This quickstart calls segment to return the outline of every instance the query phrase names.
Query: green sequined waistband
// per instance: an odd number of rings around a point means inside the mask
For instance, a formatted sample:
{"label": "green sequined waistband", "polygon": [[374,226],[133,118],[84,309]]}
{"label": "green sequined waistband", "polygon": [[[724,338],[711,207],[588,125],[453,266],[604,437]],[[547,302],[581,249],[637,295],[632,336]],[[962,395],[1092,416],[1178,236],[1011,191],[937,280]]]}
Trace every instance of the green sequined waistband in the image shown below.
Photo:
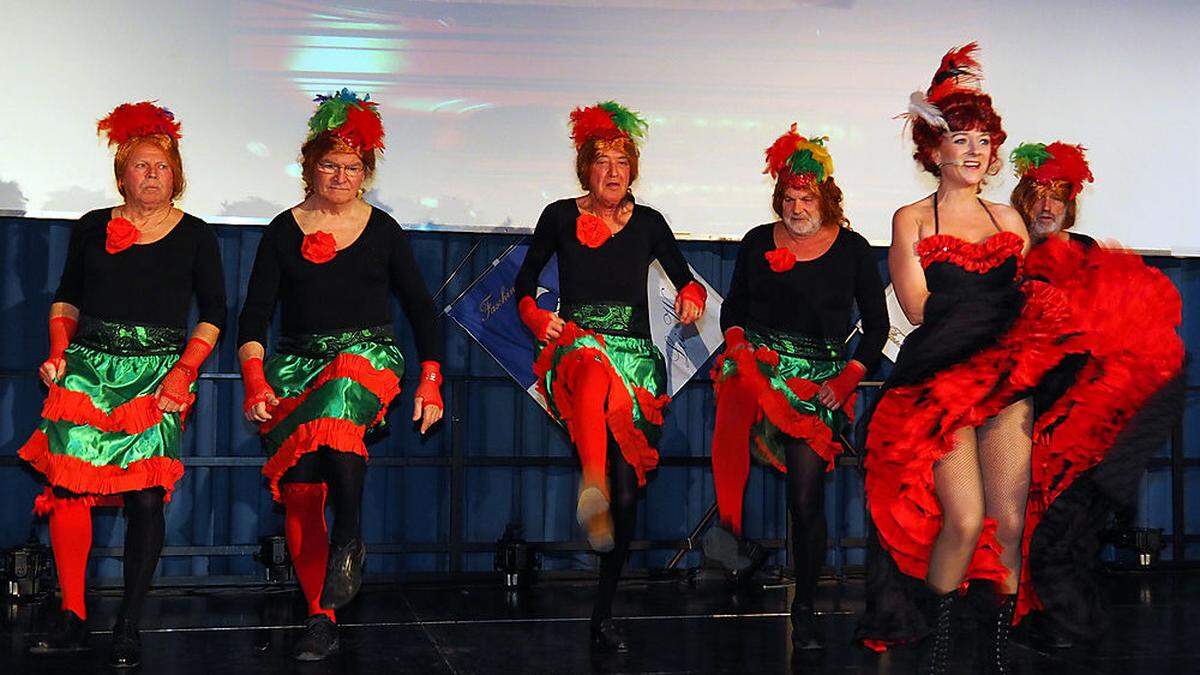
{"label": "green sequined waistband", "polygon": [[580,303],[578,304],[564,304],[561,309],[561,315],[565,320],[572,321],[583,328],[605,333],[628,334],[632,333],[634,309],[631,305],[616,303]]}
{"label": "green sequined waistband", "polygon": [[824,340],[794,333],[757,327],[745,330],[747,340],[756,345],[766,346],[779,354],[812,360],[839,361],[843,359],[841,342],[834,340]]}
{"label": "green sequined waistband", "polygon": [[314,358],[323,358],[332,356],[354,345],[369,342],[379,344],[396,344],[393,326],[386,325],[331,333],[287,335],[281,336],[277,348],[278,353]]}
{"label": "green sequined waistband", "polygon": [[72,339],[73,343],[115,355],[134,356],[176,354],[182,351],[186,336],[186,329],[175,327],[141,325],[101,320],[94,317],[83,315],[79,318],[76,332]]}

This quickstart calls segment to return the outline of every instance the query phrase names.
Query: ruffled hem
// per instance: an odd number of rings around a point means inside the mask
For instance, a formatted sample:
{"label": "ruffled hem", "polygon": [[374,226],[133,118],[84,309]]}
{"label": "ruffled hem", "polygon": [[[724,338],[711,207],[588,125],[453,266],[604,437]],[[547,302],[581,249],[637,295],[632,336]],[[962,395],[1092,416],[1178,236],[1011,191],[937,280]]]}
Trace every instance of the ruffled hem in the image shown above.
{"label": "ruffled hem", "polygon": [[[1031,541],[1045,512],[1080,474],[1098,464],[1137,411],[1181,370],[1184,351],[1175,329],[1180,323],[1181,303],[1170,281],[1132,254],[1050,241],[1034,249],[1026,263],[1026,272],[1052,282],[1028,281],[1022,288],[1027,300],[1018,321],[992,346],[918,384],[894,387],[883,394],[868,433],[866,494],[880,544],[899,572],[919,580],[926,575],[929,551],[941,527],[941,509],[933,490],[932,465],[950,449],[952,432],[961,427],[976,427],[1013,401],[1032,392],[1045,376],[1069,354],[1088,355],[1072,386],[1035,421],[1031,481],[1022,548],[1024,565],[1029,564]],[[1010,574],[1000,563],[993,523],[988,522],[965,578],[1004,582]],[[1015,621],[1040,605],[1027,567],[1023,570]],[[875,635],[860,635],[876,648],[890,642]],[[1137,317],[1137,327],[1128,326],[1129,317]]]}
{"label": "ruffled hem", "polygon": [[[571,347],[579,338],[592,337],[604,347],[603,335],[580,328],[575,322],[567,322],[559,338],[544,345],[534,364],[537,390],[547,401],[551,401],[570,433],[573,414],[569,394],[574,378],[574,369],[585,360],[593,360],[602,364],[609,373],[609,388],[606,400],[606,422],[624,458],[634,469],[640,486],[646,484],[646,474],[658,466],[658,453],[634,422],[634,398],[626,387],[625,381],[603,350],[592,347]],[[671,400],[666,394],[655,398],[648,390],[633,386],[641,414],[652,425],[661,426],[664,406]],[[546,375],[554,369],[553,392],[547,392]],[[555,363],[556,352],[560,348],[571,349]]]}
{"label": "ruffled hem", "polygon": [[41,413],[42,418],[52,421],[66,421],[95,428],[104,432],[117,432],[133,435],[139,434],[162,422],[163,414],[152,395],[139,396],[120,405],[107,413],[97,407],[87,394],[65,388],[52,382]]}
{"label": "ruffled hem", "polygon": [[[1029,569],[1029,551],[1035,530],[1052,503],[1083,473],[1099,463],[1140,409],[1181,372],[1185,350],[1176,328],[1181,322],[1181,300],[1174,286],[1161,272],[1146,265],[1138,256],[1118,251],[1054,241],[1036,247],[1029,257],[1028,272],[1044,277],[1068,295],[1077,315],[1072,327],[1083,333],[1082,346],[1090,355],[1073,384],[1049,409],[1040,414],[1034,429],[1035,441],[1029,500],[1027,504],[1023,542],[1021,586],[1015,620],[1041,607]],[[1129,317],[1137,316],[1137,327],[1129,326]]]}
{"label": "ruffled hem", "polygon": [[[1023,285],[1026,301],[1017,322],[993,345],[921,383],[888,389],[878,403],[868,431],[865,487],[870,510],[882,545],[902,573],[918,579],[926,577],[930,550],[941,526],[941,508],[933,489],[933,464],[952,449],[952,434],[960,428],[976,427],[1034,389],[1041,377],[1077,346],[1072,345],[1067,327],[1070,316],[1062,293],[1042,282],[1032,281]],[[965,578],[1003,582],[1008,573],[1000,561],[994,523],[986,524]]]}
{"label": "ruffled hem", "polygon": [[260,433],[264,434],[268,433],[293,412],[315,391],[331,381],[338,379],[349,379],[364,387],[380,400],[381,406],[375,418],[368,426],[375,426],[386,416],[388,405],[401,391],[400,380],[392,370],[376,368],[367,358],[357,354],[340,353],[324,366],[315,379],[298,395],[282,398],[272,412],[272,419],[260,426]]}
{"label": "ruffled hem", "polygon": [[61,497],[55,494],[52,487],[47,486],[34,500],[33,514],[37,517],[45,517],[51,514],[56,508],[67,507],[81,507],[89,509],[95,507],[121,507],[125,504],[121,495],[99,495],[89,494]]}
{"label": "ruffled hem", "polygon": [[[760,410],[772,424],[791,437],[803,440],[827,463],[827,471],[832,471],[837,456],[844,448],[834,439],[832,429],[816,416],[798,411],[792,406],[785,393],[775,388],[770,380],[763,374],[759,362],[771,367],[777,367],[781,359],[776,352],[764,346],[757,347],[742,337],[733,336],[726,344],[725,352],[716,359],[712,371],[714,391],[719,398],[723,384],[730,377],[739,377],[757,398]],[[786,380],[787,387],[802,401],[816,397],[821,385],[807,379],[796,377]],[[777,470],[786,473],[786,466],[765,447],[761,438],[755,437],[756,448],[760,457]],[[725,364],[731,359],[736,369],[732,375],[724,375]],[[853,411],[854,396],[842,407]]]}
{"label": "ruffled hem", "polygon": [[369,455],[364,440],[367,427],[348,420],[337,418],[321,418],[301,424],[283,442],[263,466],[262,473],[267,479],[273,499],[278,502],[282,502],[279,481],[290,468],[296,465],[302,456],[324,446],[340,452],[354,453],[367,459]]}
{"label": "ruffled hem", "polygon": [[49,484],[78,495],[114,495],[154,487],[162,487],[167,493],[168,500],[177,481],[183,476],[184,468],[180,460],[167,457],[152,457],[136,461],[123,468],[118,466],[97,466],[72,456],[52,453],[49,448],[49,441],[45,433],[39,430],[33,433],[30,438],[19,450],[19,456],[45,477]]}
{"label": "ruffled hem", "polygon": [[981,242],[969,242],[954,236],[943,234],[934,234],[917,242],[916,250],[923,269],[936,262],[949,262],[969,271],[982,274],[998,267],[1012,257],[1017,257],[1019,266],[1021,261],[1020,255],[1024,247],[1024,242],[1018,234],[1006,231],[996,234]]}

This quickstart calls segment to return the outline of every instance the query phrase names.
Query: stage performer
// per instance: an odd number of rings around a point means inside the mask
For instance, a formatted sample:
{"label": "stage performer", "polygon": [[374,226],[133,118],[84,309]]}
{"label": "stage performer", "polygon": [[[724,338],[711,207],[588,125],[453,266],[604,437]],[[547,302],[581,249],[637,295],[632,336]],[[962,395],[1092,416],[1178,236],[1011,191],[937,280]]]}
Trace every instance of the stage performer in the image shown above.
{"label": "stage performer", "polygon": [[[48,390],[39,427],[18,453],[48,484],[35,503],[35,513],[49,516],[49,530],[62,597],[62,610],[47,635],[30,647],[35,654],[86,649],[85,571],[92,540],[92,506],[123,506],[127,524],[124,552],[124,595],[113,634],[110,664],[119,668],[136,667],[140,661],[139,624],[144,601],[162,550],[165,532],[164,505],[184,471],[180,458],[184,422],[194,403],[199,368],[215,346],[226,315],[223,275],[216,236],[211,226],[173,206],[186,185],[179,147],[180,125],[170,111],[149,101],[120,105],[98,123],[98,130],[115,149],[114,170],[118,191],[125,201],[120,206],[95,210],[83,215],[72,230],[63,273],[49,313],[50,353],[38,372]],[[189,335],[187,328],[194,297],[199,320]]]}
{"label": "stage performer", "polygon": [[[825,473],[832,470],[854,411],[855,387],[878,364],[889,328],[883,285],[869,243],[850,228],[842,207],[843,195],[833,178],[833,163],[823,138],[805,138],[797,133],[795,124],[766,151],[767,172],[776,180],[771,203],[780,220],[750,229],[741,242],[729,291],[720,313],[727,346],[711,372],[718,401],[712,451],[713,473],[722,526],[711,528],[704,538],[704,554],[730,569],[749,574],[765,557],[759,546],[742,539],[742,508],[751,455],[786,474],[788,510],[793,522],[792,555],[796,584],[791,610],[792,640],[801,650],[822,648],[812,609],[817,579],[826,554],[827,529],[824,508]],[[849,360],[843,354],[856,303],[862,316],[863,334]]]}
{"label": "stage performer", "polygon": [[[599,587],[591,615],[591,645],[601,651],[626,651],[627,643],[610,618],[612,603],[635,527],[637,494],[658,461],[656,446],[669,397],[665,392],[665,362],[650,339],[647,291],[648,264],[657,259],[678,291],[674,307],[681,323],[690,325],[703,315],[706,289],[695,280],[663,215],[635,202],[629,186],[639,177],[639,142],[648,127],[639,115],[611,101],[572,111],[570,118],[576,153],[576,175],[586,195],[554,201],[543,210],[514,286],[521,318],[542,346],[534,366],[540,392],[546,397],[553,415],[566,426],[583,466],[576,516],[594,550],[601,554]],[[561,299],[559,311],[537,305],[537,278],[551,256],[557,254]]]}
{"label": "stage performer", "polygon": [[[1047,375],[1066,360],[1093,347],[1088,315],[1072,310],[1071,292],[1085,298],[1093,289],[1072,289],[1059,278],[1061,242],[1049,242],[1025,259],[1029,244],[1024,221],[1012,207],[982,201],[977,195],[986,177],[1000,170],[998,151],[1005,135],[989,96],[980,90],[974,43],[946,54],[928,91],[914,93],[909,102],[917,162],[940,179],[936,193],[896,212],[888,266],[903,310],[918,329],[908,336],[870,422],[867,439],[866,494],[874,528],[868,562],[867,609],[858,636],[875,649],[927,636],[922,656],[921,672],[949,672],[952,655],[951,609],[967,579],[991,584],[973,672],[1006,673],[1009,632],[1015,617],[1037,600],[1020,570],[1028,563],[1025,541],[1041,515],[1040,503],[1065,487],[1081,465],[1056,454],[1055,437],[1086,422],[1070,402],[1090,384],[1080,378],[1058,405],[1035,420],[1032,397]],[[1087,432],[1095,437],[1108,433],[1107,423]],[[1105,305],[1094,297],[1089,312]]]}
{"label": "stage performer", "polygon": [[[390,309],[391,292],[397,295],[414,333],[422,368],[414,395],[412,419],[424,434],[442,418],[441,336],[434,308],[405,232],[393,218],[362,199],[364,185],[374,174],[378,155],[384,148],[384,131],[376,103],[345,89],[328,96],[318,96],[301,156],[305,201],[275,217],[265,231],[256,255],[239,324],[239,348],[245,392],[245,417],[256,424],[270,457],[262,469],[273,497],[284,505],[286,539],[310,616],[291,654],[298,660],[320,660],[339,649],[335,611],[353,598],[360,589],[365,552],[361,531],[361,508],[368,452],[364,437],[384,424],[389,404],[399,395],[405,361],[397,344]],[[283,329],[274,354],[263,364],[267,332],[277,302],[280,306]],[[327,529],[325,515],[327,497],[334,510],[333,528]]]}
{"label": "stage performer", "polygon": [[[1103,636],[1112,623],[1099,581],[1100,531],[1109,526],[1112,514],[1131,510],[1149,457],[1164,444],[1181,413],[1183,379],[1179,375],[1180,337],[1175,333],[1181,303],[1177,292],[1162,274],[1147,267],[1135,254],[1097,247],[1095,239],[1072,231],[1083,186],[1094,180],[1081,146],[1056,142],[1021,144],[1010,157],[1020,181],[1011,195],[1012,205],[1024,216],[1035,245],[1031,258],[1036,263],[1043,250],[1048,254],[1042,266],[1048,280],[1066,292],[1080,325],[1088,327],[1090,349],[1070,356],[1044,379],[1034,398],[1040,426],[1052,430],[1038,439],[1037,450],[1046,445],[1045,459],[1033,463],[1033,483],[1044,488],[1031,493],[1030,510],[1038,515],[1039,525],[1026,529],[1027,563],[1022,579],[1023,595],[1030,599],[1020,609],[1041,609],[1031,616],[1029,635],[1037,645],[1064,648]],[[1048,248],[1040,242],[1071,242]]]}

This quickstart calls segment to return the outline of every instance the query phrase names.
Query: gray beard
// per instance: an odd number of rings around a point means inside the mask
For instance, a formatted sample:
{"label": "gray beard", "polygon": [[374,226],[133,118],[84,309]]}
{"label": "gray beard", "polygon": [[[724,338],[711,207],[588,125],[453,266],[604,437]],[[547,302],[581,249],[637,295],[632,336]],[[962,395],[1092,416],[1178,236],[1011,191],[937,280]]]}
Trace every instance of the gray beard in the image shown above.
{"label": "gray beard", "polygon": [[1044,224],[1040,219],[1034,218],[1031,222],[1031,234],[1038,238],[1043,239],[1053,235],[1061,230],[1064,219],[1058,219],[1048,225]]}
{"label": "gray beard", "polygon": [[814,235],[820,228],[822,224],[818,221],[814,222],[805,220],[798,220],[793,226],[785,222],[785,227],[792,235],[801,237]]}

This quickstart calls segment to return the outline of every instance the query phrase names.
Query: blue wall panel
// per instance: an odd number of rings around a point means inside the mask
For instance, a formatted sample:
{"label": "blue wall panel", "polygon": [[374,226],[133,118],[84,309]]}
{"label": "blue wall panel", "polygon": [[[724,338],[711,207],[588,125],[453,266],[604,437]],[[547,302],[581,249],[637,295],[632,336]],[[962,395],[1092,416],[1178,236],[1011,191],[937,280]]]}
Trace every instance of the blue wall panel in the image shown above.
{"label": "blue wall panel", "polygon": [[[410,361],[403,394],[389,417],[387,430],[371,446],[372,463],[366,486],[364,529],[373,573],[488,571],[492,565],[491,545],[511,522],[521,524],[529,540],[583,545],[573,519],[578,468],[565,434],[509,379],[495,361],[453,324],[446,325],[447,420],[431,438],[420,439],[409,422],[415,353],[405,322],[400,321],[403,348]],[[228,339],[205,366],[199,399],[183,442],[187,471],[167,512],[167,553],[159,574],[168,577],[220,576],[253,579],[262,573],[250,554],[260,536],[281,533],[283,519],[264,488],[259,470],[263,458],[255,434],[240,416],[242,396],[233,341]],[[35,425],[43,393],[33,374],[46,348],[46,312],[62,266],[71,222],[0,217],[0,309],[0,515],[0,548],[23,542],[35,526],[29,507],[39,487],[14,456]],[[668,543],[685,537],[714,501],[711,473],[706,465],[714,413],[711,383],[701,377],[678,394],[667,414],[661,450],[664,464],[650,482],[639,508],[638,539]],[[1143,479],[1137,524],[1164,528],[1169,537],[1183,515],[1179,553],[1192,559],[1200,552],[1200,391],[1190,390],[1174,472],[1169,444]],[[471,257],[439,298],[439,305],[451,300],[518,237],[414,232],[414,248],[431,293],[467,256]],[[851,462],[828,476],[826,500],[831,540],[845,544],[831,548],[827,561],[836,568],[863,563],[861,540],[865,533],[861,479]],[[787,522],[781,478],[755,465],[746,492],[746,531],[765,540],[786,538]],[[254,227],[220,226],[218,232],[230,296],[230,336],[261,231]],[[1200,260],[1152,258],[1182,292],[1185,316],[1182,331],[1191,351],[1200,345]],[[728,243],[683,242],[687,260],[716,288],[726,288],[731,276],[736,245]],[[125,526],[117,511],[96,512],[95,547],[119,547]],[[580,550],[554,550],[545,556],[544,569],[582,569],[594,565],[594,557]],[[672,548],[661,546],[632,555],[634,566],[661,566],[672,556]],[[91,573],[103,577],[119,577],[119,559],[97,555]],[[178,555],[180,547],[236,547],[231,554]],[[1200,384],[1200,365],[1193,358],[1188,366],[1188,386]],[[872,392],[862,392],[859,414],[868,407]]]}

